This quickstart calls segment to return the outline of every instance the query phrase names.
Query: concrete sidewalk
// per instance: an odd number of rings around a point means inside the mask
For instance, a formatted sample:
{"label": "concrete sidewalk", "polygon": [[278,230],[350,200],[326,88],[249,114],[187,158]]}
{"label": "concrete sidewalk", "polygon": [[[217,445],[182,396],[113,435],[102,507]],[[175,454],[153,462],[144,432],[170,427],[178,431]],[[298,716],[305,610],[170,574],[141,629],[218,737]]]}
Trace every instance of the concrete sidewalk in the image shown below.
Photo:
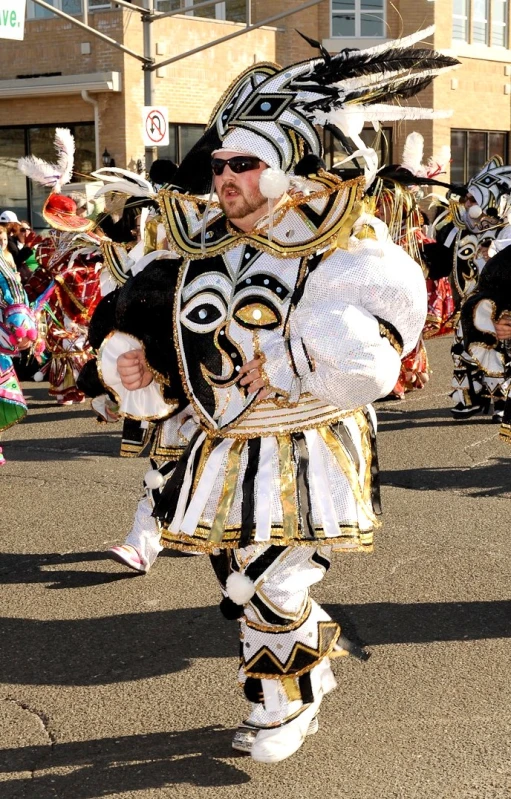
{"label": "concrete sidewalk", "polygon": [[123,538],[129,528],[147,466],[145,461],[118,459],[119,427],[97,425],[86,406],[56,408],[42,384],[26,384],[31,413],[25,422],[7,432],[2,441],[8,464],[0,471],[0,545],[0,795],[1,799],[152,799],[170,797],[185,799],[507,799],[511,797],[510,577],[511,451],[486,416],[455,424],[448,413],[450,372],[449,339],[427,344],[434,372],[428,388],[401,403],[377,403],[385,521],[373,555],[337,556],[329,575],[313,594],[350,631],[354,627],[373,655],[366,664],[343,658],[334,665],[340,688],[322,704],[319,734],[307,740],[299,754],[276,766],[263,766],[230,753],[231,730],[245,716],[246,704],[236,685],[237,630],[218,612],[219,593],[207,559],[165,552],[148,576],[138,576],[103,558],[104,549]]}

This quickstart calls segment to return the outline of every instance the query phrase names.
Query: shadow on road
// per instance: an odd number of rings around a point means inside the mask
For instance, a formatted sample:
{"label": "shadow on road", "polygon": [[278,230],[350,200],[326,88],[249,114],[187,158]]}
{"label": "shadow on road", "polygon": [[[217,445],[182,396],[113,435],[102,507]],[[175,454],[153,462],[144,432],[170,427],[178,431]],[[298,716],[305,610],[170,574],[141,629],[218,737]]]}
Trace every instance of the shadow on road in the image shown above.
{"label": "shadow on road", "polygon": [[[170,610],[148,611],[91,618],[45,620],[8,617],[2,619],[2,645],[0,649],[0,681],[7,684],[50,685],[98,685],[140,680],[184,670],[195,659],[234,658],[238,644],[237,625],[226,621],[215,606],[200,606]],[[416,603],[374,603],[326,607],[333,618],[339,621],[346,635],[369,646],[483,639],[511,637],[511,601]],[[67,572],[29,573],[19,568],[17,576],[13,571],[5,571],[0,577],[9,582],[59,578],[65,588],[76,576],[76,572]],[[38,556],[41,564],[62,563],[65,556]],[[97,583],[126,578],[121,574],[97,574]],[[71,562],[104,557],[96,553],[73,554]],[[84,573],[80,572],[78,578],[82,586]],[[109,590],[100,586],[97,590]]]}
{"label": "shadow on road", "polygon": [[376,405],[379,431],[384,432],[390,432],[405,429],[423,427],[461,427],[486,425],[490,431],[498,432],[498,427],[492,424],[489,415],[476,416],[464,421],[454,420],[448,408],[440,408],[414,409],[397,405],[390,408]]}
{"label": "shadow on road", "polygon": [[[0,750],[0,773],[35,772],[34,776],[2,781],[2,796],[6,798],[25,795],[40,799],[63,799],[68,796],[77,799],[95,799],[99,796],[112,796],[144,790],[157,789],[172,785],[186,784],[204,787],[215,787],[246,784],[251,778],[244,772],[219,758],[233,757],[231,746],[232,731],[221,727],[211,726],[206,728],[167,733],[156,733],[40,746],[24,747]],[[38,775],[42,769],[61,769],[69,772],[59,774],[52,771]]]}
{"label": "shadow on road", "polygon": [[381,484],[416,490],[462,491],[474,497],[507,495],[511,490],[511,458],[491,458],[487,463],[467,468],[424,468],[388,471],[381,471]]}
{"label": "shadow on road", "polygon": [[[75,460],[89,455],[100,456],[119,456],[119,451],[121,439],[121,430],[119,426],[114,429],[106,432],[90,433],[76,437],[20,439],[9,440],[6,438],[2,441],[7,461],[32,462],[38,461],[47,462],[58,460]],[[42,418],[43,422],[47,417]]]}

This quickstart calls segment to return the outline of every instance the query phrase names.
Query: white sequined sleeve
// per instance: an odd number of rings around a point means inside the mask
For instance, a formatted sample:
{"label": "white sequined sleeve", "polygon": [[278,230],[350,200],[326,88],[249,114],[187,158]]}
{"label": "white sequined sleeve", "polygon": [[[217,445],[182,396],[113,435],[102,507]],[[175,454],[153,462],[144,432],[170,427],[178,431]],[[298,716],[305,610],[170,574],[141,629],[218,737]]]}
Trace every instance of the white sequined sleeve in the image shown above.
{"label": "white sequined sleeve", "polygon": [[352,240],[350,250],[337,250],[322,262],[308,278],[303,296],[290,316],[290,337],[286,353],[279,353],[276,340],[269,341],[263,349],[267,360],[265,368],[272,386],[283,388],[293,397],[300,381],[300,389],[346,410],[361,406],[389,393],[397,381],[401,364],[400,353],[406,354],[415,346],[425,321],[427,302],[425,282],[421,269],[403,250],[390,242]]}

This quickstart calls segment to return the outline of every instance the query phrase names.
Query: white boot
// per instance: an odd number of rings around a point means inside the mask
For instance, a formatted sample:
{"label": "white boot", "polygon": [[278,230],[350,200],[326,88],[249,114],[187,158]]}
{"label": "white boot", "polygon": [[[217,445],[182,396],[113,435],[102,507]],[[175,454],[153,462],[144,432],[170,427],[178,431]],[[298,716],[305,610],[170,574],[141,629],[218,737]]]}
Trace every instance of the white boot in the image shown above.
{"label": "white boot", "polygon": [[294,719],[277,728],[260,729],[255,738],[250,750],[251,758],[257,762],[270,763],[279,762],[291,756],[300,748],[309,732],[309,728],[316,718],[323,696],[335,688],[336,683],[331,670],[328,658],[324,658],[311,672],[311,679],[314,701],[310,704]]}

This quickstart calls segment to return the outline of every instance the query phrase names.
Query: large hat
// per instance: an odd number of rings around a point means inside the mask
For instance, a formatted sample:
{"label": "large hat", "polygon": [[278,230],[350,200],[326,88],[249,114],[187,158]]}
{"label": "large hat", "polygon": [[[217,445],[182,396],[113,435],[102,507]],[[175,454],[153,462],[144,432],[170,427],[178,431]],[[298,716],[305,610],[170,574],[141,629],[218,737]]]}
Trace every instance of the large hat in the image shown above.
{"label": "large hat", "polygon": [[71,197],[53,192],[48,197],[42,209],[42,214],[46,222],[53,228],[60,231],[69,232],[84,232],[90,230],[94,225],[93,221],[77,214],[77,204]]}
{"label": "large hat", "polygon": [[269,63],[257,64],[246,70],[230,87],[216,106],[203,136],[181,163],[174,180],[175,184],[184,190],[196,194],[206,194],[211,188],[211,154],[220,150],[254,155],[273,168],[291,174],[296,163],[305,155],[322,156],[322,144],[316,127],[326,126],[350,139],[358,152],[370,165],[371,181],[377,167],[376,154],[367,148],[360,136],[364,123],[409,119],[425,119],[450,114],[429,109],[389,104],[413,96],[428,86],[436,75],[459,64],[456,59],[429,49],[414,49],[413,45],[429,36],[435,30],[432,26],[411,36],[364,50],[344,50],[332,56],[318,42],[306,39],[321,51],[321,57],[283,68]]}

